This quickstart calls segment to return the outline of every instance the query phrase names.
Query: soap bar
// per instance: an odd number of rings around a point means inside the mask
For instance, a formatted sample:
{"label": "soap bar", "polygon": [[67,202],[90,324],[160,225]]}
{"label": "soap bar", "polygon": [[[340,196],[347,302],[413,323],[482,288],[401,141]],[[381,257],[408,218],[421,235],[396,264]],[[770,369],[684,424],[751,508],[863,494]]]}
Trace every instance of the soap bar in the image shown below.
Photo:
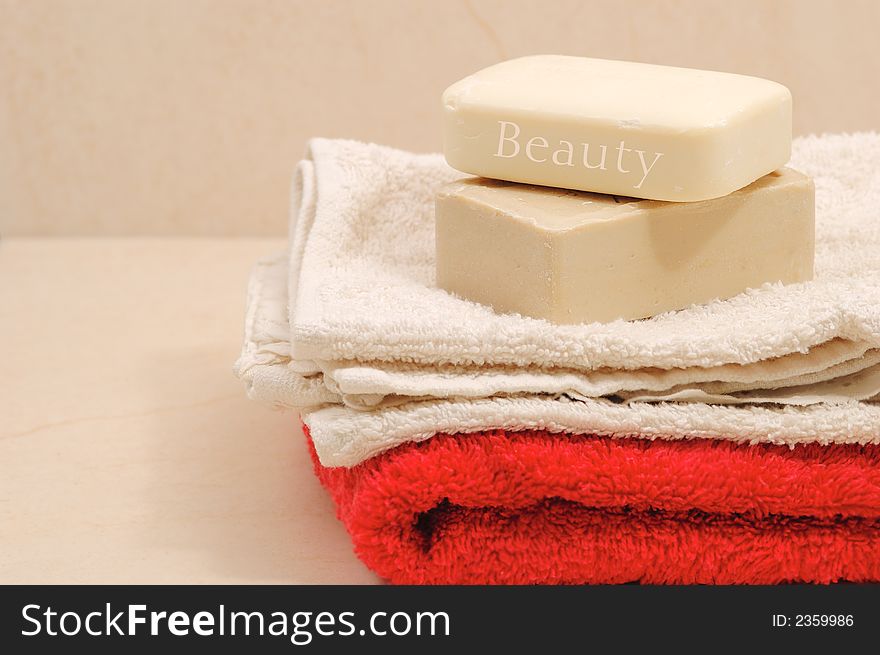
{"label": "soap bar", "polygon": [[791,146],[791,93],[783,85],[764,79],[733,74],[654,65],[567,56],[545,55],[515,59],[486,68],[450,86],[443,94],[445,157],[451,166],[466,173],[510,181],[668,201],[698,201],[720,197],[741,188],[789,162]]}
{"label": "soap bar", "polygon": [[439,287],[464,298],[488,305],[501,313],[517,313],[562,324],[643,318],[719,298],[723,299],[768,282],[794,283],[812,279],[814,254],[814,186],[809,177],[785,167],[723,198],[691,203],[672,203],[557,189],[469,177],[441,188],[436,198],[436,280]]}

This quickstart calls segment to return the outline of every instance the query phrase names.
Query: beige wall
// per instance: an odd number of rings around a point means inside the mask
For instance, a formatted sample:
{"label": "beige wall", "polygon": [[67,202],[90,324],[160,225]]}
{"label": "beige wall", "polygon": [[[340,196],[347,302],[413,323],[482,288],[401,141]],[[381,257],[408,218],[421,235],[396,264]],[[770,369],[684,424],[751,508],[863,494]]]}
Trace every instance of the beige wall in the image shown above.
{"label": "beige wall", "polygon": [[422,1],[386,0],[0,0],[0,231],[6,236],[21,234],[283,234],[289,174],[309,135],[346,136],[418,150],[439,150],[439,94],[446,85],[472,71],[505,58],[531,53],[557,52],[726,70],[768,77],[786,84],[794,91],[796,133],[880,128],[880,48],[877,44],[880,7],[878,0],[793,1],[771,0],[452,0]]}

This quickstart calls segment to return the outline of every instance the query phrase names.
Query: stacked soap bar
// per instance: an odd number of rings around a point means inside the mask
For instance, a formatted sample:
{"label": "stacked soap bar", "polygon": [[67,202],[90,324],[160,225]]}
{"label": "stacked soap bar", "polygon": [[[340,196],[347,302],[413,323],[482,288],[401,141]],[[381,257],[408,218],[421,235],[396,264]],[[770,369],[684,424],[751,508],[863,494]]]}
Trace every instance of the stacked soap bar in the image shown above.
{"label": "stacked soap bar", "polygon": [[759,78],[687,69],[561,56],[536,56],[509,61],[485,69],[449,87],[444,94],[446,159],[455,169],[482,176],[448,185],[437,196],[437,280],[439,287],[497,309],[564,323],[642,318],[718,298],[726,298],[767,282],[795,283],[812,278],[814,250],[814,188],[810,178],[784,166],[791,154],[791,95],[784,86]]}

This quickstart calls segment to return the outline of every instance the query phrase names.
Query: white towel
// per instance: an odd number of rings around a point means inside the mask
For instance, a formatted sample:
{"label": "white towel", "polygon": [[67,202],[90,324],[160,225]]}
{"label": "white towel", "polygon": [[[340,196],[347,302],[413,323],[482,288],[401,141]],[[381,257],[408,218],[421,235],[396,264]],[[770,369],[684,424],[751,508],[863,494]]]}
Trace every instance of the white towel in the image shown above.
{"label": "white towel", "polygon": [[[332,406],[313,409],[305,414],[323,464],[349,465],[400,442],[425,436],[426,425],[453,432],[500,427],[681,437],[706,436],[751,441],[872,441],[877,433],[877,407],[840,398],[841,406],[720,408],[706,405],[621,405],[588,398],[611,390],[681,393],[677,385],[700,381],[722,384],[710,393],[820,382],[830,369],[843,376],[869,366],[880,343],[880,228],[874,216],[880,200],[880,138],[875,133],[805,138],[796,140],[792,165],[815,177],[817,189],[817,280],[797,286],[768,285],[731,299],[638,322],[564,326],[512,315],[497,315],[488,308],[453,297],[433,287],[433,193],[440,184],[458,176],[435,155],[418,155],[347,141],[313,140],[308,157],[298,166],[293,196],[290,266],[283,256],[259,265],[252,280],[245,348],[236,366],[253,396],[279,406],[315,406],[344,400],[355,407],[377,407],[372,413]],[[512,413],[500,426],[499,406]],[[290,313],[288,326],[284,316],[286,294]],[[447,399],[414,401],[428,396]]]}
{"label": "white towel", "polygon": [[[457,397],[392,403],[378,395],[373,411],[358,411],[349,407],[333,406],[343,399],[329,389],[322,373],[305,376],[297,372],[300,363],[290,361],[286,309],[287,255],[259,262],[254,271],[250,287],[244,350],[236,365],[238,373],[246,383],[249,396],[278,408],[304,408],[302,418],[309,427],[319,459],[324,466],[352,466],[402,443],[426,439],[438,432],[463,434],[497,428],[512,430],[540,429],[555,432],[670,439],[713,438],[748,443],[796,444],[809,442],[830,443],[880,443],[880,406],[841,398],[835,403],[824,402],[807,407],[756,406],[724,407],[694,402],[617,404],[604,399],[572,398],[570,394],[525,394],[479,399]],[[810,351],[823,354],[824,362],[851,355],[850,342],[831,341]],[[867,357],[856,357],[849,362],[858,362]],[[545,380],[547,384],[556,380],[552,375]]]}
{"label": "white towel", "polygon": [[872,133],[800,139],[795,142],[792,166],[815,178],[817,190],[817,280],[791,286],[769,285],[725,301],[698,306],[643,321],[563,326],[521,316],[496,314],[488,307],[462,300],[434,287],[434,243],[433,196],[439,184],[461,176],[448,168],[439,155],[415,155],[388,148],[349,141],[312,140],[307,158],[298,168],[294,194],[290,290],[291,355],[298,361],[368,360],[557,367],[577,369],[712,366],[734,363],[744,364],[798,352],[837,337],[878,347],[880,338],[880,240],[880,136]]}
{"label": "white towel", "polygon": [[[282,255],[259,264],[252,275],[248,315],[261,318],[248,321],[249,326],[265,324],[261,335],[250,329],[243,361],[250,361],[258,367],[245,376],[252,384],[252,394],[266,400],[288,401],[288,406],[305,407],[327,402],[341,402],[358,410],[398,404],[418,398],[478,398],[524,394],[566,394],[574,398],[618,395],[626,399],[694,401],[721,403],[764,402],[804,404],[826,401],[833,396],[868,399],[880,392],[880,349],[870,349],[863,343],[834,338],[803,352],[747,364],[729,364],[712,367],[625,369],[603,369],[592,371],[558,368],[418,364],[401,362],[290,362],[292,371],[308,374],[316,364],[321,375],[285,381],[290,391],[280,396],[277,390],[279,372],[271,367],[264,371],[270,378],[267,384],[253,384],[257,372],[276,355],[289,361],[284,310],[287,291],[288,262]],[[861,375],[860,384],[846,384],[855,373]],[[822,395],[815,386],[824,384]],[[831,380],[838,388],[828,389]],[[767,389],[777,390],[768,396]]]}
{"label": "white towel", "polygon": [[329,406],[303,413],[302,418],[308,427],[321,464],[328,467],[352,466],[403,443],[424,440],[438,433],[464,434],[494,429],[517,431],[533,429],[561,433],[678,440],[696,438],[710,438],[750,444],[767,443],[794,446],[801,443],[880,443],[880,405],[855,401],[833,404],[819,404],[808,407],[754,405],[737,407],[692,403],[648,403],[616,404],[604,399],[571,400],[566,397],[525,396],[471,400],[450,399],[415,402],[370,412],[357,411],[341,406]]}

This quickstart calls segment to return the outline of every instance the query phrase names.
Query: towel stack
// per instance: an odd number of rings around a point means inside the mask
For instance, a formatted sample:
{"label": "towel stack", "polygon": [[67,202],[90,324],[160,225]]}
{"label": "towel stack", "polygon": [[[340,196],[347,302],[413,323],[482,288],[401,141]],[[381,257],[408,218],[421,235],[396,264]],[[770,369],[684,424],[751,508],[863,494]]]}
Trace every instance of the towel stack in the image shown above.
{"label": "towel stack", "polygon": [[252,397],[278,408],[299,408],[320,480],[331,492],[360,557],[384,578],[396,583],[770,583],[792,581],[880,580],[880,412],[880,237],[880,135],[856,134],[795,140],[791,165],[816,183],[816,278],[799,284],[767,284],[732,297],[638,321],[556,325],[544,320],[499,312],[438,289],[436,279],[434,195],[461,176],[436,155],[418,155],[350,141],[314,139],[294,176],[289,251],[258,263],[250,281],[244,349],[235,367]]}

